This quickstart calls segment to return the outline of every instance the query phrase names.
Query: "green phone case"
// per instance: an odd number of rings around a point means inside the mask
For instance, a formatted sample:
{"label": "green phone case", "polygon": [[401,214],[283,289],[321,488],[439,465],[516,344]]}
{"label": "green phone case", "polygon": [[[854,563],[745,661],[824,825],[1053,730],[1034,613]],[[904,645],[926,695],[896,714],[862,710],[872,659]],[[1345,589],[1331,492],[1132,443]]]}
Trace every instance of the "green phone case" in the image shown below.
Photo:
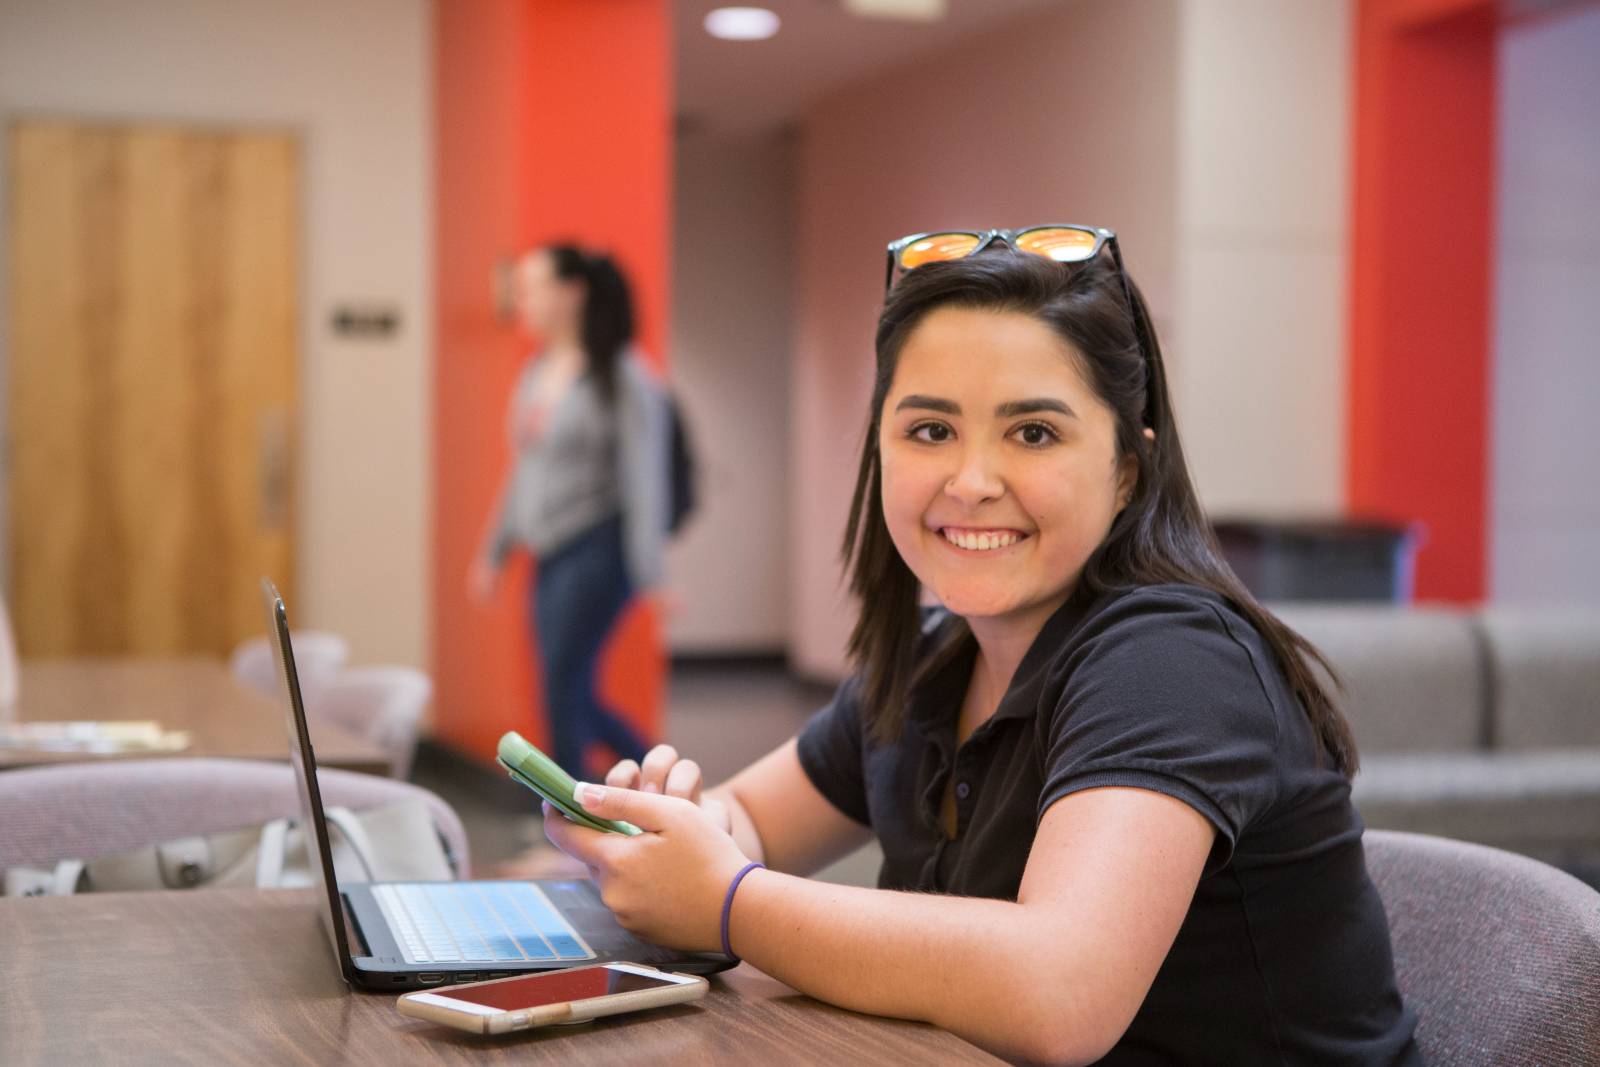
{"label": "green phone case", "polygon": [[506,768],[511,777],[549,802],[572,821],[596,830],[633,836],[641,833],[638,827],[621,820],[600,819],[583,810],[574,797],[576,782],[552,760],[515,731],[509,731],[499,740],[497,762]]}

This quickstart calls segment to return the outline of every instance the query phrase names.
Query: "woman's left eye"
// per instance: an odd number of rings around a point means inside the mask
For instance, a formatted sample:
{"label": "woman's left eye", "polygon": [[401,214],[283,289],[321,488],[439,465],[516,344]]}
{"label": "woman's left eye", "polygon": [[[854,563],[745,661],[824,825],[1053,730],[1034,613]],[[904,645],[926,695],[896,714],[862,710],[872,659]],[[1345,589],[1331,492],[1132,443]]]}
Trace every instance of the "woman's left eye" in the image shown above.
{"label": "woman's left eye", "polygon": [[1023,424],[1013,430],[1013,434],[1019,437],[1023,444],[1032,447],[1041,447],[1059,440],[1059,436],[1054,429],[1047,424],[1040,422],[1033,422]]}
{"label": "woman's left eye", "polygon": [[951,431],[948,426],[940,422],[927,421],[915,424],[908,432],[908,436],[918,441],[932,444],[944,442],[951,437]]}

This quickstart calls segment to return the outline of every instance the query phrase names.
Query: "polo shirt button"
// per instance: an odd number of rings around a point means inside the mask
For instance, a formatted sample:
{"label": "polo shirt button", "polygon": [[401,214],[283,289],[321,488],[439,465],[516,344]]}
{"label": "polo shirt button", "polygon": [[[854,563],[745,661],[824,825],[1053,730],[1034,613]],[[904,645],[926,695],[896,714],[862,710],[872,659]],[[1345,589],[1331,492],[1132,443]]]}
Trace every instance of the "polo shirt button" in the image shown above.
{"label": "polo shirt button", "polygon": [[955,788],[955,794],[958,799],[965,800],[969,795],[971,791],[969,783],[963,781],[957,784]]}

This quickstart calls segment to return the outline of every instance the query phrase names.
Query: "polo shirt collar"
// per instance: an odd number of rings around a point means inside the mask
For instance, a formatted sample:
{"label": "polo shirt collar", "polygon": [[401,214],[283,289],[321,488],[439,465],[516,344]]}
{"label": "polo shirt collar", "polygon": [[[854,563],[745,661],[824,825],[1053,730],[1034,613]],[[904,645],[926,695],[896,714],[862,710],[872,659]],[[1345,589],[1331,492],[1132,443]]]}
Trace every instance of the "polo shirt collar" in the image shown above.
{"label": "polo shirt collar", "polygon": [[1045,674],[1070,636],[1086,616],[1096,597],[1087,591],[1081,581],[1071,595],[1047,619],[1022,659],[993,717],[997,719],[1032,717],[1037,712],[1037,700]]}
{"label": "polo shirt collar", "polygon": [[[1066,640],[1085,616],[1095,599],[1081,584],[1049,617],[1028,648],[992,719],[1030,718],[1036,711],[1037,695],[1045,672]],[[963,640],[963,646],[943,668],[923,681],[911,694],[907,717],[928,739],[937,738],[953,724],[976,656],[977,646],[969,632]],[[949,615],[939,628],[964,624],[955,616]]]}

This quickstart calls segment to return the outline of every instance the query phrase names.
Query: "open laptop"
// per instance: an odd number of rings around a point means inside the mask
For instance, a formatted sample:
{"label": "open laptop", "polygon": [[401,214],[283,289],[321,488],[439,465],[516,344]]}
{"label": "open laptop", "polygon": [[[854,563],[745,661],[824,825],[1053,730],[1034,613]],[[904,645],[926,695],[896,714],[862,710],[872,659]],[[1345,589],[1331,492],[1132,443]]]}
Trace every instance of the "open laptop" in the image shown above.
{"label": "open laptop", "polygon": [[591,962],[632,962],[704,975],[735,965],[723,955],[678,952],[642,940],[621,928],[589,880],[491,881],[392,883],[337,882],[329,835],[283,601],[271,581],[263,578],[262,588],[285,689],[290,760],[295,772],[303,820],[318,851],[309,864],[319,896],[325,896],[328,909],[325,917],[335,958],[347,982],[367,989],[400,990],[569,967]]}

